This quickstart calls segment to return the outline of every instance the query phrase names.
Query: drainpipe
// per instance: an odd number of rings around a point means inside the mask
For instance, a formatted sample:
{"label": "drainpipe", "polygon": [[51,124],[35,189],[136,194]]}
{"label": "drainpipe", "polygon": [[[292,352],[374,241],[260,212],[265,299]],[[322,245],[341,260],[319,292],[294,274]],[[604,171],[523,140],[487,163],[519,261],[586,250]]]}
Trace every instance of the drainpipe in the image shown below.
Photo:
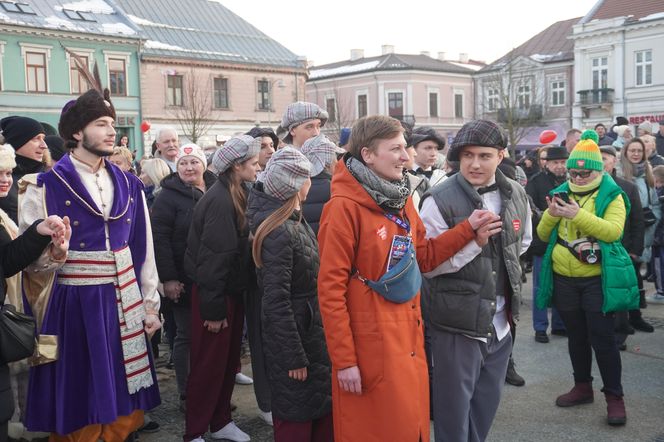
{"label": "drainpipe", "polygon": [[139,159],[143,157],[145,153],[144,136],[142,131],[141,126],[143,120],[142,111],[142,92],[141,79],[142,77],[141,72],[142,62],[141,58],[142,52],[142,45],[143,41],[141,37],[138,44],[137,57],[138,85],[138,98],[139,102],[138,111],[139,119],[138,124],[138,128],[140,139],[140,155]]}

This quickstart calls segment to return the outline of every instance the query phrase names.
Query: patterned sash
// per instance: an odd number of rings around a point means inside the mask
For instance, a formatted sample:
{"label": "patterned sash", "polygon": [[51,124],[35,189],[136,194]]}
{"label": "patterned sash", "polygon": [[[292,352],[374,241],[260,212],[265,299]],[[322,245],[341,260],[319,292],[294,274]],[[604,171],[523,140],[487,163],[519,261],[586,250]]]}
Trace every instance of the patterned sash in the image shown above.
{"label": "patterned sash", "polygon": [[67,260],[58,273],[58,283],[63,285],[76,286],[87,286],[113,283],[115,286],[125,371],[129,393],[134,394],[142,388],[147,388],[153,384],[143,323],[146,317],[146,313],[142,297],[135,274],[131,253],[128,246],[116,251],[93,251],[89,252],[75,251],[69,251]]}

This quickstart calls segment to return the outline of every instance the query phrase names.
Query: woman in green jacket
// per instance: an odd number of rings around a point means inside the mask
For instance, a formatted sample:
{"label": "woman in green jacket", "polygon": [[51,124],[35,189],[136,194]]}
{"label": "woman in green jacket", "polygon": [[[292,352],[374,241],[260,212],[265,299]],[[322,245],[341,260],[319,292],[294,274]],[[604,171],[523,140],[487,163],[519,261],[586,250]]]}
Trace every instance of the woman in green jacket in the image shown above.
{"label": "woman in green jacket", "polygon": [[617,310],[616,305],[637,300],[636,278],[629,257],[620,243],[629,202],[611,177],[603,172],[602,158],[594,131],[586,131],[570,155],[567,164],[570,180],[552,191],[548,206],[536,230],[542,240],[549,243],[543,262],[537,299],[538,305],[543,307],[552,301],[564,322],[569,338],[568,344],[575,384],[571,391],[558,397],[555,405],[566,407],[593,402],[591,367],[593,349],[604,385],[603,390],[607,401],[608,421],[609,425],[624,425],[626,420],[621,381],[621,359],[614,335],[614,318],[612,312]]}

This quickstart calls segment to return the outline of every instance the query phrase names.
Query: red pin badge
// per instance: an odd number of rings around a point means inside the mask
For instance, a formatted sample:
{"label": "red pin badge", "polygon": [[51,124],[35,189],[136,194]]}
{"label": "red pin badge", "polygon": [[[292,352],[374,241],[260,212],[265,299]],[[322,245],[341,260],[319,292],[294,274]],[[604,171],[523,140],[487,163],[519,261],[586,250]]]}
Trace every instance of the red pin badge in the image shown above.
{"label": "red pin badge", "polygon": [[521,227],[521,221],[518,219],[514,219],[516,220],[512,220],[513,227],[515,232],[519,232],[519,231]]}

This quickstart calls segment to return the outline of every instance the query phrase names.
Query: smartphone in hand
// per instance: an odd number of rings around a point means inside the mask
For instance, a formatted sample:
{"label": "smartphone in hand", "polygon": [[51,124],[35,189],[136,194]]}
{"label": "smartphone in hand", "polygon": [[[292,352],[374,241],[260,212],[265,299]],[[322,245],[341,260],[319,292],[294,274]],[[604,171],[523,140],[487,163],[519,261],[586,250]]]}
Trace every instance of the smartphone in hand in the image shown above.
{"label": "smartphone in hand", "polygon": [[553,194],[554,199],[556,196],[567,204],[570,202],[568,193],[564,192],[557,192]]}

